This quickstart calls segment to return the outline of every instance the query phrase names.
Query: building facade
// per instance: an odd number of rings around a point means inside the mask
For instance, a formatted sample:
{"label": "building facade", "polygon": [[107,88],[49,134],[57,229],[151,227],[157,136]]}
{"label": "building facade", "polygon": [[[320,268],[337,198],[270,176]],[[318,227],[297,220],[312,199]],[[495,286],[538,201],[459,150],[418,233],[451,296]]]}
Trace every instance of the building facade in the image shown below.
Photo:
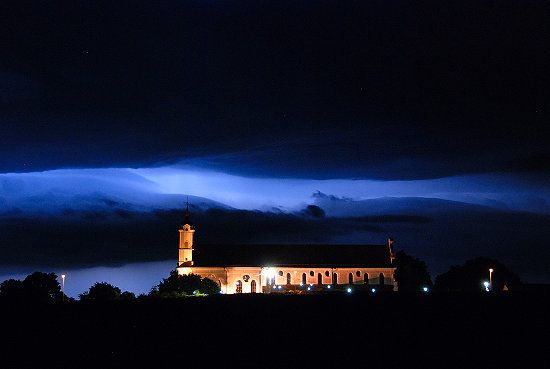
{"label": "building facade", "polygon": [[[284,245],[232,246],[232,250],[242,250],[241,255],[232,251],[234,261],[227,255],[222,255],[223,266],[196,266],[193,257],[193,241],[195,228],[189,220],[189,213],[187,212],[185,224],[179,228],[179,257],[177,269],[179,275],[196,274],[210,279],[218,283],[223,294],[248,293],[262,293],[274,291],[281,292],[295,290],[304,291],[331,288],[349,288],[397,290],[397,285],[394,278],[393,253],[392,241],[390,238],[387,245]],[[246,261],[247,250],[253,250],[256,255],[261,248],[268,251],[258,256],[259,266]],[[320,255],[325,258],[319,263],[308,263],[313,258]],[[218,254],[225,250],[227,246],[219,245],[213,248]],[[344,251],[348,251],[348,260],[342,259]],[[266,263],[261,260],[275,260],[275,263]],[[335,260],[331,263],[331,254]],[[277,259],[283,263],[276,263]]]}

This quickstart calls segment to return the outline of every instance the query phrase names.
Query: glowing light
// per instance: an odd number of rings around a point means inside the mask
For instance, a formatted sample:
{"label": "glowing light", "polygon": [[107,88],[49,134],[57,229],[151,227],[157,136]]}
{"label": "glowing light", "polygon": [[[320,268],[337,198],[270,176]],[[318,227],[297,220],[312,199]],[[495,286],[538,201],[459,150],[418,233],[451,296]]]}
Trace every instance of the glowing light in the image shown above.
{"label": "glowing light", "polygon": [[304,284],[301,282],[300,285],[302,288]]}
{"label": "glowing light", "polygon": [[277,288],[280,290],[281,288],[282,290],[282,286],[279,285]]}
{"label": "glowing light", "polygon": [[197,290],[193,291],[193,295],[196,295],[197,291],[195,291]]}
{"label": "glowing light", "polygon": [[311,289],[311,287],[308,287],[307,290],[310,291]]}
{"label": "glowing light", "polygon": [[426,292],[430,291],[429,290],[429,288],[427,287],[423,287],[423,291]]}
{"label": "glowing light", "polygon": [[65,274],[63,274],[61,275],[62,279],[62,301],[64,301],[64,297],[65,295],[64,291],[65,279]]}
{"label": "glowing light", "polygon": [[276,273],[274,269],[272,268],[266,268],[262,273],[268,278],[274,278]]}
{"label": "glowing light", "polygon": [[331,285],[328,285],[327,288],[330,289],[331,289]]}
{"label": "glowing light", "polygon": [[484,281],[483,284],[485,288],[485,289],[488,293],[490,290],[489,288],[490,284],[488,281]]}
{"label": "glowing light", "polygon": [[177,269],[178,271],[178,275],[187,275],[192,273],[192,268],[188,267],[178,267]]}
{"label": "glowing light", "polygon": [[351,287],[350,289],[349,287],[347,290],[347,293],[351,293],[352,291]]}
{"label": "glowing light", "polygon": [[372,293],[375,293],[376,291],[375,287],[374,289],[373,287],[371,290]]}

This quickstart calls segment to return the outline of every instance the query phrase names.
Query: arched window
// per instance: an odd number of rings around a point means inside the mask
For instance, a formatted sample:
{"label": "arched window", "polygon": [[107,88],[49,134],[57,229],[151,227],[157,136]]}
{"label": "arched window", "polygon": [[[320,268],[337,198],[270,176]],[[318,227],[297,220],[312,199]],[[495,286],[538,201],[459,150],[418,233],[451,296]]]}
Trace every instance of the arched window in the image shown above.
{"label": "arched window", "polygon": [[368,284],[369,282],[368,278],[368,274],[366,273],[364,273],[364,284]]}
{"label": "arched window", "polygon": [[318,284],[321,285],[323,284],[322,278],[322,274],[320,273],[318,273]]}
{"label": "arched window", "polygon": [[383,273],[380,273],[379,278],[379,283],[381,286],[384,285],[384,277]]}
{"label": "arched window", "polygon": [[338,283],[338,275],[335,273],[333,273],[332,280],[332,284],[337,285]]}
{"label": "arched window", "polygon": [[302,276],[302,283],[305,284],[306,284],[306,273],[303,273]]}
{"label": "arched window", "polygon": [[287,273],[286,278],[286,284],[289,285],[291,284],[291,274],[289,273]]}
{"label": "arched window", "polygon": [[242,293],[242,283],[239,279],[236,283],[236,293],[238,294]]}
{"label": "arched window", "polygon": [[353,284],[353,273],[349,273],[349,282],[347,283],[352,284]]}
{"label": "arched window", "polygon": [[257,281],[253,280],[251,282],[251,293],[256,293],[256,282]]}
{"label": "arched window", "polygon": [[188,248],[188,241],[185,241],[184,246],[186,248]]}
{"label": "arched window", "polygon": [[271,279],[271,283],[269,284],[274,285],[275,285],[275,277],[274,275]]}

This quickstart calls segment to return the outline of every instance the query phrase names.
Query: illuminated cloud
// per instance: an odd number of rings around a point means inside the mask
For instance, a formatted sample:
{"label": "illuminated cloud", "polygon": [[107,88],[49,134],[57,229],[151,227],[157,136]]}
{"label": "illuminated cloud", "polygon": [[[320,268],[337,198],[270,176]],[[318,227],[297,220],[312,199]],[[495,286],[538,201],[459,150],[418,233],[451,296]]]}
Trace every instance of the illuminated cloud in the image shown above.
{"label": "illuminated cloud", "polygon": [[361,201],[389,197],[417,197],[449,200],[503,209],[550,213],[550,187],[543,181],[524,176],[508,174],[485,174],[426,180],[392,181],[342,179],[298,179],[245,177],[191,167],[170,166],[153,168],[66,169],[41,172],[0,174],[0,212],[13,214],[42,212],[47,213],[63,211],[68,209],[81,210],[122,209],[136,211],[150,211],[156,209],[179,209],[185,206],[186,196],[192,196],[191,203],[202,208],[230,206],[237,209],[256,210],[269,210],[274,208],[286,212],[295,212],[312,203],[322,207],[329,216],[365,215],[386,211],[381,209],[363,208]]}

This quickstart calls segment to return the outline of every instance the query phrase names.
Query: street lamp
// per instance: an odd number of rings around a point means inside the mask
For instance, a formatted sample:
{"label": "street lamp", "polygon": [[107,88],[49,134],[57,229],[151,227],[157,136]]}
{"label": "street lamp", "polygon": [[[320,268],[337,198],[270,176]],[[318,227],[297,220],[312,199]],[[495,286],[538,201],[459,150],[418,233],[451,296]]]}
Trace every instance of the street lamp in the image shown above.
{"label": "street lamp", "polygon": [[62,279],[62,301],[64,301],[64,296],[65,296],[64,292],[65,278],[66,277],[65,274],[63,274],[61,275]]}
{"label": "street lamp", "polygon": [[494,270],[495,269],[491,268],[489,270],[490,275],[488,276],[490,277],[489,282],[489,288],[492,292],[492,274]]}

